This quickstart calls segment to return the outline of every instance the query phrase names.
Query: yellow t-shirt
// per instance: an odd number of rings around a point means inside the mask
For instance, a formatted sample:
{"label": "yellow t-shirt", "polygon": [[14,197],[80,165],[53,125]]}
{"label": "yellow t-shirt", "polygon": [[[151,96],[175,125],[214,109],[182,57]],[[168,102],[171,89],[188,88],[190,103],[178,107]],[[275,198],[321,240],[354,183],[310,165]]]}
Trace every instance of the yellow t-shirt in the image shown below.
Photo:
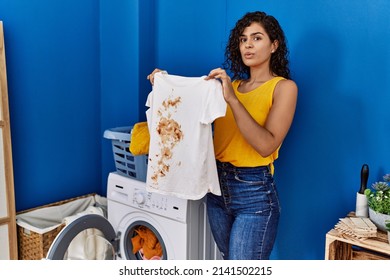
{"label": "yellow t-shirt", "polygon": [[[256,152],[254,148],[248,144],[241,134],[236,124],[231,108],[228,106],[225,116],[215,120],[214,125],[214,146],[216,159],[222,162],[228,162],[238,167],[250,167],[271,165],[271,170],[273,174],[273,162],[278,158],[278,154],[280,147],[272,154],[265,158]],[[265,123],[272,105],[274,89],[277,83],[286,78],[280,77],[275,77],[250,92],[244,93],[240,93],[237,89],[241,81],[240,80],[236,80],[232,83],[234,91],[237,97],[257,123],[263,126]]]}

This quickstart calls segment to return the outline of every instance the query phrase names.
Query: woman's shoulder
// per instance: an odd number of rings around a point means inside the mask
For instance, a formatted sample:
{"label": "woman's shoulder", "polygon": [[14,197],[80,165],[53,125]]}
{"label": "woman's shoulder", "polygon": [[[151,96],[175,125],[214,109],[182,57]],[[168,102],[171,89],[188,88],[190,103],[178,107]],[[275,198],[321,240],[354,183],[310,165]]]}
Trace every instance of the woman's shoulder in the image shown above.
{"label": "woman's shoulder", "polygon": [[277,84],[274,91],[274,98],[278,98],[278,96],[290,96],[296,98],[298,93],[298,89],[297,85],[294,80],[283,78],[285,79],[281,79]]}
{"label": "woman's shoulder", "polygon": [[281,77],[281,78],[277,83],[277,87],[284,89],[291,89],[293,90],[298,88],[296,82],[293,80]]}

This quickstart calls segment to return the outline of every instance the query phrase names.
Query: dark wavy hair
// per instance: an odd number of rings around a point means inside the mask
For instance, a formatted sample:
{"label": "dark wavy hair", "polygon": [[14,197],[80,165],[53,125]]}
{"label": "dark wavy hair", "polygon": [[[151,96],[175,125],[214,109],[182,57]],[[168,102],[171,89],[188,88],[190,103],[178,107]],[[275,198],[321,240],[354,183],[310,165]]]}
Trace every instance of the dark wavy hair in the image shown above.
{"label": "dark wavy hair", "polygon": [[290,79],[290,75],[287,44],[285,35],[278,21],[272,16],[260,11],[246,13],[240,20],[238,20],[235,26],[231,31],[225,53],[225,60],[224,65],[225,69],[229,69],[233,75],[233,79],[245,79],[250,77],[249,67],[243,63],[240,52],[240,38],[245,28],[255,22],[259,23],[265,30],[270,38],[271,42],[278,41],[278,49],[271,55],[270,66],[270,70],[277,75],[285,78]]}

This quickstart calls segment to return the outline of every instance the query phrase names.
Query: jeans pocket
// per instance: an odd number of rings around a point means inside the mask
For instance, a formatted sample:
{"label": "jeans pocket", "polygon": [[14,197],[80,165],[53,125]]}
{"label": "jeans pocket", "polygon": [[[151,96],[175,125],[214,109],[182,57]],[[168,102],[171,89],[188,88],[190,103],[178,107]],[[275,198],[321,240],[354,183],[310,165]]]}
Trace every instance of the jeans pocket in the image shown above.
{"label": "jeans pocket", "polygon": [[249,185],[265,185],[267,182],[267,178],[263,177],[265,176],[260,176],[256,174],[253,175],[249,174],[245,174],[244,176],[239,174],[235,174],[234,179],[241,183],[243,183]]}

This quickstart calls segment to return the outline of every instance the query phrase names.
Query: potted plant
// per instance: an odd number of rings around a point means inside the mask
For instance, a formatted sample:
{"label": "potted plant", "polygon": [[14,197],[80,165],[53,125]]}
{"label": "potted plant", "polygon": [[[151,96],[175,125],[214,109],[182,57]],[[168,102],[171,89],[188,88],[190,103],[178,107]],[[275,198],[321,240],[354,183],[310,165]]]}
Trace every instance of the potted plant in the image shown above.
{"label": "potted plant", "polygon": [[376,226],[382,231],[386,231],[385,221],[390,219],[390,188],[389,184],[390,180],[390,173],[383,176],[384,181],[376,182],[372,184],[371,189],[366,189],[365,192],[369,209],[369,217]]}

